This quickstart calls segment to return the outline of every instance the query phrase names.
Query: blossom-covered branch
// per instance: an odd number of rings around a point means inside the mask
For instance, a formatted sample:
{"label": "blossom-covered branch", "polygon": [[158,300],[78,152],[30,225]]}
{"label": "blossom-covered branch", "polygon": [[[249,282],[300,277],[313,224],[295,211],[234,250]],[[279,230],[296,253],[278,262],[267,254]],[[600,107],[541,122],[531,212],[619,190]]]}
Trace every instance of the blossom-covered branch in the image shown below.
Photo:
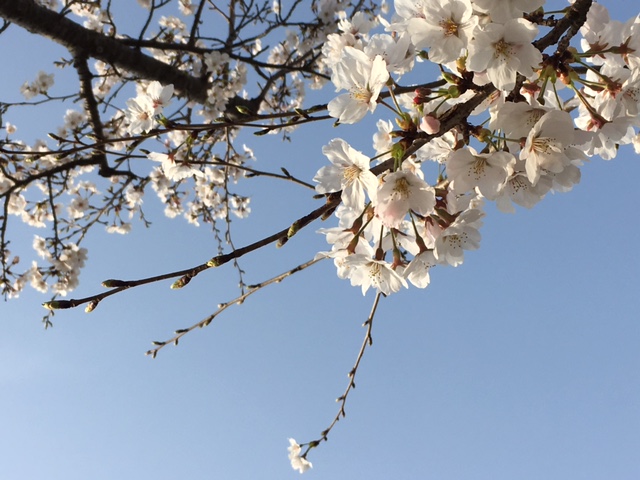
{"label": "blossom-covered branch", "polygon": [[[119,12],[112,3],[45,0],[0,1],[0,17],[67,47],[71,58],[56,60],[56,67],[73,70],[78,92],[56,91],[53,74],[42,71],[19,90],[24,99],[0,103],[3,121],[16,109],[42,102],[81,101],[81,110],[67,109],[56,132],[46,132],[56,143],[20,141],[15,124],[3,123],[5,136],[0,147],[0,250],[2,291],[9,297],[18,296],[26,284],[55,296],[46,306],[55,310],[85,304],[90,312],[105,298],[136,286],[172,278],[174,288],[184,287],[200,272],[233,261],[239,275],[239,297],[148,351],[151,356],[262,288],[325,258],[332,258],[338,275],[366,295],[372,289],[376,295],[366,334],[337,416],[317,440],[301,444],[290,438],[289,455],[293,467],[302,473],[312,467],[307,455],[323,441],[341,416],[365,348],[371,343],[371,323],[379,299],[409,287],[428,288],[433,268],[462,266],[467,251],[479,249],[486,202],[494,202],[501,212],[516,212],[516,207],[533,208],[550,192],[569,192],[581,179],[581,164],[590,157],[615,158],[620,146],[631,144],[640,152],[640,23],[636,17],[624,23],[611,19],[604,5],[587,0],[574,0],[559,14],[545,10],[545,0],[396,0],[392,3],[339,0],[248,2],[238,0],[227,3],[185,0],[143,1],[142,27],[133,33],[117,22]],[[108,280],[108,291],[75,300],[61,299],[75,289],[89,253],[80,243],[99,224],[111,233],[129,233],[137,216],[148,225],[141,203],[151,189],[170,218],[181,216],[194,225],[209,224],[216,244],[199,265],[132,281]],[[289,181],[315,190],[314,200],[325,202],[284,221],[290,226],[237,248],[231,235],[231,219],[251,216],[251,196],[235,184],[260,176]],[[316,259],[256,286],[247,286],[238,259],[274,243],[280,247],[309,224],[335,216],[335,223],[319,230],[328,243],[327,251],[309,253]],[[253,167],[262,140],[277,135],[284,140],[318,122],[331,122],[341,134],[324,142],[325,163],[314,166],[315,175],[292,175],[284,166],[277,174]],[[18,255],[10,251],[9,218],[49,231],[45,236],[34,235],[33,248],[39,258],[24,270]],[[360,145],[365,118],[376,120],[371,148]],[[326,87],[333,87],[326,96],[309,107],[306,90]],[[360,124],[358,134],[340,126]]]}

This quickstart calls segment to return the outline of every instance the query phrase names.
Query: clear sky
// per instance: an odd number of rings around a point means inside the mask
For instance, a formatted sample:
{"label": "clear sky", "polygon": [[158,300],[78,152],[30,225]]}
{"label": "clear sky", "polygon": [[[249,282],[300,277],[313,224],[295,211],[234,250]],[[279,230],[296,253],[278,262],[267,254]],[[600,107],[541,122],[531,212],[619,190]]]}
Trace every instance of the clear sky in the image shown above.
{"label": "clear sky", "polygon": [[[383,299],[373,325],[373,347],[366,352],[347,406],[347,415],[309,457],[315,467],[305,477],[322,479],[553,480],[640,479],[640,233],[637,189],[640,161],[631,148],[623,148],[616,159],[607,162],[595,157],[582,168],[582,181],[571,193],[550,195],[534,208],[507,215],[488,207],[480,250],[468,253],[460,268],[435,268],[427,290],[410,289]],[[170,282],[143,287],[107,299],[90,315],[81,309],[61,312],[54,317],[54,328],[44,331],[40,322],[46,297],[27,288],[19,299],[0,304],[0,478],[61,480],[276,479],[299,478],[287,461],[288,436],[303,442],[317,438],[337,413],[335,398],[342,394],[365,331],[361,326],[374,299],[339,278],[328,260],[249,298],[242,306],[230,308],[206,328],[185,336],[178,347],[168,346],[153,360],[143,355],[153,340],[167,340],[175,329],[190,326],[236,295],[237,274],[228,266],[203,273],[182,290],[169,290]],[[216,253],[207,227],[194,228],[181,219],[167,220],[152,193],[145,198],[145,210],[154,223],[150,230],[137,223],[128,237],[95,231],[88,239],[89,263],[72,298],[100,292],[100,282],[108,278],[133,279],[200,264]],[[235,245],[243,246],[280,229],[319,204],[301,187],[255,178],[238,186],[253,196],[251,217],[232,222]],[[347,138],[357,148],[370,151],[370,133],[351,126],[334,129],[328,124],[298,129],[291,144],[251,138],[260,169],[276,171],[283,165],[294,175],[310,178],[326,160],[320,149],[333,137]],[[17,99],[19,86],[63,53],[15,28],[0,36],[0,50],[14,68],[1,70],[2,100]],[[273,246],[242,259],[248,283],[256,283],[307,260],[327,246],[316,228],[335,225],[332,219],[306,229],[277,251]],[[6,117],[24,137],[54,130],[59,117],[33,119],[34,111]],[[15,223],[15,247],[28,252],[34,232]],[[604,2],[621,21],[634,14],[629,3]]]}

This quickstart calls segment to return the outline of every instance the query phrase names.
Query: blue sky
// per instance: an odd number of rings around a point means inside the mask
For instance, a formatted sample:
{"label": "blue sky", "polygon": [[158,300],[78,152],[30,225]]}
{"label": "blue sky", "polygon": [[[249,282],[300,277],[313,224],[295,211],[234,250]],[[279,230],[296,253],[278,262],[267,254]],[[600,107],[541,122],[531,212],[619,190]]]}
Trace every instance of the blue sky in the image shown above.
{"label": "blue sky", "polygon": [[[309,458],[315,466],[305,477],[337,480],[406,478],[473,480],[603,479],[630,480],[640,478],[640,321],[637,185],[640,161],[630,148],[624,148],[612,162],[594,158],[582,168],[582,181],[572,192],[547,196],[536,208],[506,215],[488,207],[481,246],[458,268],[435,268],[428,290],[411,289],[383,299],[373,324],[373,347],[366,353],[347,406],[347,415]],[[105,300],[95,312],[67,311],[55,315],[53,329],[41,329],[44,297],[30,290],[1,306],[0,365],[0,476],[4,478],[122,480],[150,477],[160,480],[177,478],[282,479],[299,477],[287,461],[288,436],[302,442],[314,439],[332,421],[364,333],[362,326],[374,297],[337,278],[332,263],[323,262],[252,297],[241,306],[230,308],[205,329],[188,334],[178,347],[166,347],[154,361],[143,355],[152,340],[166,340],[175,329],[191,325],[235,296],[236,273],[228,266],[201,274],[181,291],[169,290],[170,282],[140,288]],[[209,230],[166,219],[150,193],[144,205],[154,223],[149,230],[138,224],[128,237],[96,232],[87,240],[90,260],[74,298],[101,291],[100,282],[108,278],[136,278],[200,264],[216,253]],[[282,228],[317,204],[301,187],[253,178],[238,187],[253,195],[251,218],[232,223],[235,244],[244,245]],[[282,165],[295,175],[310,177],[325,161],[320,148],[333,137],[343,137],[362,150],[370,149],[370,133],[346,126],[336,130],[328,124],[299,129],[290,144],[251,139],[261,169],[276,171]],[[326,247],[323,237],[313,232],[325,224],[310,226],[280,250],[270,247],[241,260],[250,284],[299,264]],[[0,46],[12,40],[15,70],[0,72],[3,91],[15,91],[62,52],[38,48],[38,57],[25,59],[24,52],[45,44],[15,30],[0,35]],[[34,231],[15,225],[14,243],[28,251]],[[8,114],[4,119],[19,125],[18,135],[31,135],[26,119]],[[40,135],[60,122],[55,117],[34,127]],[[617,6],[614,17],[624,20],[633,13]]]}

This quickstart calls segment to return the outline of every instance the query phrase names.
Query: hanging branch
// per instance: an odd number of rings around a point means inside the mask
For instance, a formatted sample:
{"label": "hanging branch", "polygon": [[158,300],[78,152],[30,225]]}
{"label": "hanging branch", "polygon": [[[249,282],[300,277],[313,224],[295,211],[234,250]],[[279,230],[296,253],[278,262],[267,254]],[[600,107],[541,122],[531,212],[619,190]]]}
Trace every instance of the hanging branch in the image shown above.
{"label": "hanging branch", "polygon": [[330,432],[340,419],[346,417],[346,404],[349,393],[356,387],[355,380],[356,375],[365,351],[368,346],[372,346],[373,341],[372,336],[372,329],[373,321],[379,301],[382,295],[381,292],[377,292],[369,316],[362,326],[366,328],[365,335],[361,346],[356,358],[355,364],[348,374],[349,381],[343,394],[336,399],[339,404],[338,412],[328,427],[322,431],[318,439],[305,443],[301,444],[301,446],[307,445],[307,448],[300,458],[306,458],[306,456],[311,449],[316,447],[323,441],[328,441],[328,436]]}

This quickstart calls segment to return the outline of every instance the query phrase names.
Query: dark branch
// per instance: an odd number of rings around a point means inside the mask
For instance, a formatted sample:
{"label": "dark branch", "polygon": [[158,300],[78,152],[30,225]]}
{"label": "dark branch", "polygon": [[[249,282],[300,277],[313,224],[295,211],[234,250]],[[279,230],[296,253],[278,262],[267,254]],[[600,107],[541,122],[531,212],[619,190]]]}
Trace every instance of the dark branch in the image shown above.
{"label": "dark branch", "polygon": [[62,15],[37,4],[34,0],[0,0],[0,17],[34,33],[48,38],[70,50],[80,45],[87,56],[104,61],[121,69],[126,70],[143,79],[156,80],[164,84],[172,84],[179,94],[200,103],[205,103],[207,96],[207,84],[200,79],[192,76],[176,68],[159,61],[125,45],[119,40],[85,28]]}

